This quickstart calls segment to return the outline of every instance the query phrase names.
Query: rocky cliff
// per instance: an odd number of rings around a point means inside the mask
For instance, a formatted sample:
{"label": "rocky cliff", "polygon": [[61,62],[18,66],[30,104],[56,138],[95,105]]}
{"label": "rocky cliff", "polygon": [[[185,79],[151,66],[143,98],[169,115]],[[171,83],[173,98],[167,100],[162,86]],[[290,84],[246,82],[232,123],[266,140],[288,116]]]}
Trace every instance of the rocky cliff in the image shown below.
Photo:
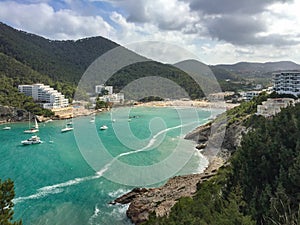
{"label": "rocky cliff", "polygon": [[13,107],[5,106],[0,105],[0,123],[15,122],[25,121],[27,120],[28,122],[29,115],[27,111],[20,109],[18,109]]}
{"label": "rocky cliff", "polygon": [[232,124],[227,126],[226,120],[219,120],[218,122],[210,123],[201,126],[184,137],[187,139],[196,141],[198,143],[197,147],[202,153],[208,157],[210,164],[203,173],[183,176],[177,176],[168,180],[166,184],[158,188],[135,188],[130,192],[114,200],[111,204],[130,204],[126,215],[131,219],[134,224],[140,224],[149,219],[149,215],[154,212],[156,216],[163,216],[168,215],[172,208],[179,198],[193,196],[197,189],[197,185],[213,177],[217,172],[218,168],[225,165],[232,152],[234,152],[240,143],[243,133],[246,132],[246,128],[239,123]]}

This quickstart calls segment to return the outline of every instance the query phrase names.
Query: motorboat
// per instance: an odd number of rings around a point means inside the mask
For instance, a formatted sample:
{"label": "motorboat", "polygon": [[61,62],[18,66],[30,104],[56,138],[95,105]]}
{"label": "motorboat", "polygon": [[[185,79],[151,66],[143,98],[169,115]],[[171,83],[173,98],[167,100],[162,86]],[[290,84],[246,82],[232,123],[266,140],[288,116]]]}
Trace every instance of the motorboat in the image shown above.
{"label": "motorboat", "polygon": [[100,128],[100,130],[105,130],[109,128],[105,125],[102,125]]}
{"label": "motorboat", "polygon": [[35,135],[36,136],[33,136],[30,138],[26,140],[20,142],[24,145],[38,144],[42,143],[42,142],[39,137]]}
{"label": "motorboat", "polygon": [[62,133],[70,131],[72,131],[74,128],[67,125],[66,124],[65,128],[62,128],[61,131]]}
{"label": "motorboat", "polygon": [[10,126],[6,126],[1,129],[3,130],[11,130],[11,127]]}

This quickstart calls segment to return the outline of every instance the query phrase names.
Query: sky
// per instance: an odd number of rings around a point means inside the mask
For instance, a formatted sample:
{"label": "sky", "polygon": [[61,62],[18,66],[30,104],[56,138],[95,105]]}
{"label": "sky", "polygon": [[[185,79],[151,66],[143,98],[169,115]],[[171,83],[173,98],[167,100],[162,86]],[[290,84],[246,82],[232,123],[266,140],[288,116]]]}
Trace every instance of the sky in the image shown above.
{"label": "sky", "polygon": [[[49,39],[62,40],[76,40],[82,38],[94,36],[102,36],[122,45],[129,46],[134,50],[140,49],[139,53],[153,58],[161,56],[163,61],[174,62],[185,57],[196,58],[207,64],[222,64],[234,63],[242,61],[261,62],[290,60],[300,64],[300,0],[294,0],[6,0],[0,0],[0,21],[15,28],[42,36]],[[149,42],[159,43],[160,50],[165,46],[172,50],[165,54],[161,51],[156,51],[156,57],[147,47]],[[181,51],[187,53],[179,56]]]}

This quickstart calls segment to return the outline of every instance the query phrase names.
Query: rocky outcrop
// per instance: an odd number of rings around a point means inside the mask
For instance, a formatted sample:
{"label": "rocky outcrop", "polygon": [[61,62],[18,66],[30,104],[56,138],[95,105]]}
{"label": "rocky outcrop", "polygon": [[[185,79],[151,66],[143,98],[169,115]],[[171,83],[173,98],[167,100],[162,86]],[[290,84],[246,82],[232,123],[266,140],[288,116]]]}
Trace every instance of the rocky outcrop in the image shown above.
{"label": "rocky outcrop", "polygon": [[8,106],[4,106],[0,105],[0,123],[15,122],[24,121],[28,120],[29,116],[27,111]]}
{"label": "rocky outcrop", "polygon": [[[212,133],[211,123],[199,127],[193,131],[184,138],[195,141],[199,144],[195,147],[200,150],[203,154],[209,157],[214,156],[220,157],[227,161],[228,159],[237,148],[240,144],[243,135],[248,131],[246,127],[242,125],[242,122],[234,123],[229,126],[223,124],[220,126],[227,126],[222,129],[215,129]],[[223,137],[222,142],[219,141],[220,146],[216,146],[219,151],[213,151],[212,149],[216,142],[216,138],[221,138]],[[224,134],[222,135],[218,132],[223,132]]]}
{"label": "rocky outcrop", "polygon": [[219,119],[199,127],[190,133],[186,135],[185,139],[193,140],[198,143],[197,147],[202,153],[208,157],[210,163],[207,169],[202,173],[183,176],[177,176],[169,179],[167,183],[161,187],[157,188],[149,188],[135,189],[112,202],[112,204],[120,203],[121,204],[130,204],[126,215],[131,219],[134,224],[139,224],[147,220],[148,220],[150,214],[154,212],[156,216],[163,216],[168,215],[175,204],[181,197],[191,197],[195,194],[198,185],[214,176],[217,172],[218,168],[222,166],[227,165],[227,161],[230,156],[238,147],[241,141],[243,133],[247,132],[247,130],[241,123],[237,123],[227,126],[226,119],[222,120],[220,116]]}
{"label": "rocky outcrop", "polygon": [[208,168],[204,172],[200,174],[196,174],[181,176],[177,176],[169,179],[167,183],[161,187],[157,188],[135,188],[130,192],[118,198],[111,202],[111,204],[126,204],[130,203],[129,207],[127,211],[127,216],[131,219],[134,224],[140,224],[145,221],[148,220],[151,213],[155,213],[155,215],[161,217],[169,214],[172,208],[178,200],[182,197],[191,197],[196,193],[198,184],[209,179],[214,176],[217,172],[218,168],[224,165],[224,161],[220,158],[214,158],[214,159]]}

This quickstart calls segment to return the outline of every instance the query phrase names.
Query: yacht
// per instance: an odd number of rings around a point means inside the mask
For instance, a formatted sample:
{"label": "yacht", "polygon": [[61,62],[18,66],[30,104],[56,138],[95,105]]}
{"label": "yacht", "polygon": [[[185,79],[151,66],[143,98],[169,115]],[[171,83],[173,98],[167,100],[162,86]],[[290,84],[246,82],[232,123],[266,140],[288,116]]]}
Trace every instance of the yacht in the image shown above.
{"label": "yacht", "polygon": [[102,125],[100,128],[100,130],[105,130],[109,128],[105,125]]}
{"label": "yacht", "polygon": [[33,136],[30,138],[26,140],[20,142],[24,145],[38,144],[42,143],[42,142],[39,137],[35,135],[36,136]]}

